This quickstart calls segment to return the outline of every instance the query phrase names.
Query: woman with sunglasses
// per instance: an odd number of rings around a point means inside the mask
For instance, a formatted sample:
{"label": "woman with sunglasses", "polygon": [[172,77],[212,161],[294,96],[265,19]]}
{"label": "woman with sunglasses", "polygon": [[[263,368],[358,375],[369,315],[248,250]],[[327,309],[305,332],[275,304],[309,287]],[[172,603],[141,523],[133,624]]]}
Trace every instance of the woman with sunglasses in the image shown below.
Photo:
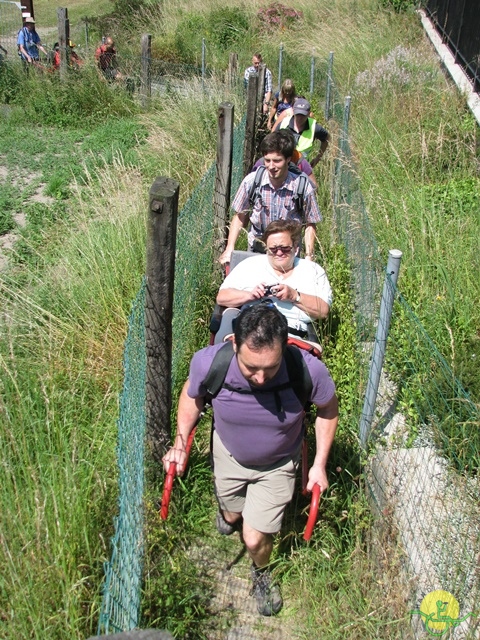
{"label": "woman with sunglasses", "polygon": [[[313,337],[314,333],[311,323],[328,315],[332,298],[331,288],[325,270],[314,262],[302,259],[297,256],[301,241],[302,227],[298,222],[290,220],[275,220],[268,225],[263,238],[266,248],[266,254],[255,255],[240,262],[224,280],[217,296],[217,303],[223,307],[236,308],[268,297],[271,301],[287,319],[290,334],[304,339]],[[222,326],[219,332],[222,336],[229,332],[226,326]],[[228,313],[229,317],[236,314]]]}

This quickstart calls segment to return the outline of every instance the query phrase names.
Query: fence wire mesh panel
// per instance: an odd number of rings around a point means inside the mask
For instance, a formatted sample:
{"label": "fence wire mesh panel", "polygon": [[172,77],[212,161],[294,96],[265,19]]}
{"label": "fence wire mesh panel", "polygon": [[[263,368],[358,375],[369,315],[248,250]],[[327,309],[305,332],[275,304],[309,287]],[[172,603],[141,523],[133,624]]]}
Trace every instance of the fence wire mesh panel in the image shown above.
{"label": "fence wire mesh panel", "polygon": [[110,561],[105,565],[105,581],[98,628],[99,634],[133,629],[138,625],[138,617],[142,571],[143,535],[144,440],[145,434],[145,393],[146,359],[144,318],[145,296],[145,281],[134,302],[129,320],[128,331],[124,351],[124,381],[120,401],[120,410],[118,424],[118,444],[117,448],[119,479],[119,514],[115,522],[115,533],[112,542],[112,553]]}
{"label": "fence wire mesh panel", "polygon": [[[13,2],[6,0],[0,0],[0,44],[7,52],[8,60],[13,61],[19,59],[17,52],[17,36],[19,31],[22,27],[22,8],[20,2]],[[0,48],[0,63],[4,56],[4,52]]]}
{"label": "fence wire mesh panel", "polygon": [[[133,305],[124,352],[124,383],[120,401],[120,414],[118,424],[119,504],[119,515],[115,522],[115,533],[112,543],[112,556],[105,568],[105,581],[98,630],[99,634],[133,629],[139,625],[143,546],[143,500],[146,365],[144,314],[145,294],[144,282]],[[173,389],[183,382],[192,353],[199,347],[199,328],[197,304],[212,284],[213,263],[212,253],[213,215],[212,209],[215,173],[214,163],[204,176],[178,215],[173,329],[172,372]],[[242,178],[242,167],[245,119],[234,130],[232,185],[232,192],[236,191]]]}
{"label": "fence wire mesh panel", "polygon": [[[412,615],[412,628],[405,631],[405,637],[425,638],[426,629],[419,606],[427,595],[438,590],[448,591],[459,603],[459,614],[445,638],[479,638],[480,582],[480,514],[478,473],[480,460],[480,409],[468,395],[399,291],[393,310],[384,367],[378,372],[376,362],[369,363],[375,341],[379,305],[381,262],[360,188],[360,184],[349,143],[344,110],[336,96],[333,112],[340,130],[339,151],[335,166],[334,201],[336,228],[340,240],[345,246],[352,275],[352,289],[356,304],[359,347],[366,368],[370,365],[370,375],[380,374],[380,385],[368,442],[368,461],[365,466],[365,480],[372,507],[389,536],[391,557],[400,555],[406,596]],[[431,627],[440,636],[449,629],[442,623],[440,627]]]}

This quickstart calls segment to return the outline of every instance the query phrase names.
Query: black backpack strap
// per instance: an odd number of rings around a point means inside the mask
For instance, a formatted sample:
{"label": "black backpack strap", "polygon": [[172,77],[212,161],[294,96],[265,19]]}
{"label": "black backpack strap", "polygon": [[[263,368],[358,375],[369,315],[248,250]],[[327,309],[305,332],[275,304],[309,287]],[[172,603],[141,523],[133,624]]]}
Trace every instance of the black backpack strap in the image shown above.
{"label": "black backpack strap", "polygon": [[253,207],[257,200],[260,195],[260,188],[263,176],[266,170],[265,165],[260,165],[256,170],[254,180],[250,188],[249,194],[249,198],[250,206]]}
{"label": "black backpack strap", "polygon": [[207,375],[202,384],[206,387],[207,393],[206,398],[206,402],[210,403],[212,398],[216,397],[222,387],[230,364],[234,354],[232,341],[227,341],[218,351],[214,357]]}
{"label": "black backpack strap", "polygon": [[301,404],[305,407],[310,401],[313,385],[309,370],[299,348],[292,345],[287,345],[285,352],[285,357],[290,384]]}
{"label": "black backpack strap", "polygon": [[[313,387],[311,376],[307,366],[299,348],[288,344],[284,355],[286,363],[288,378],[288,382],[268,391],[275,392],[291,387],[304,408],[309,403]],[[206,400],[209,403],[217,395],[223,386],[239,393],[251,393],[251,391],[245,390],[239,390],[230,386],[224,385],[226,375],[234,354],[232,341],[228,341],[218,350],[213,359],[207,375],[202,384],[207,389]]]}
{"label": "black backpack strap", "polygon": [[288,167],[288,171],[296,175],[300,175],[302,172],[298,165],[291,161],[290,160]]}
{"label": "black backpack strap", "polygon": [[302,217],[304,217],[304,207],[305,195],[308,179],[308,177],[305,173],[301,172],[298,178],[296,190],[294,196],[295,207],[296,211],[302,214]]}

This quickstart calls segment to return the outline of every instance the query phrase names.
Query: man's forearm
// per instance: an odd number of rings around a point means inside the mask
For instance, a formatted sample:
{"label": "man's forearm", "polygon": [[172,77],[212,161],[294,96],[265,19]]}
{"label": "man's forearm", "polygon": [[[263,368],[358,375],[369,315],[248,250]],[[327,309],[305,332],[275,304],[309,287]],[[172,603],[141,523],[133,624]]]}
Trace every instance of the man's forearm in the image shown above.
{"label": "man's forearm", "polygon": [[327,462],[329,453],[334,439],[338,423],[338,402],[335,395],[326,407],[318,408],[315,422],[316,444],[316,452],[314,464],[324,468]]}
{"label": "man's forearm", "polygon": [[189,385],[188,379],[185,383],[180,396],[178,408],[177,421],[177,431],[175,441],[175,445],[178,445],[185,449],[190,434],[195,426],[202,411],[204,403],[202,398],[192,398],[186,393]]}
{"label": "man's forearm", "polygon": [[323,156],[328,146],[328,139],[321,142],[321,144],[320,149],[318,153],[315,157],[310,163],[313,169],[315,167]]}
{"label": "man's forearm", "polygon": [[311,257],[313,256],[316,236],[316,224],[308,224],[305,229],[305,255]]}

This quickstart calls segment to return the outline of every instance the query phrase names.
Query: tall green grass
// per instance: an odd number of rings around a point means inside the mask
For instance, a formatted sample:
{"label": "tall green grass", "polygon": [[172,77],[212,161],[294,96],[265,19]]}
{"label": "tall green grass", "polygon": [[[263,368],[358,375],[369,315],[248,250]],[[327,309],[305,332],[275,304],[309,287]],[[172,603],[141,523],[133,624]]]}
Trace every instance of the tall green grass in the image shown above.
{"label": "tall green grass", "polygon": [[1,434],[1,513],[0,517],[2,577],[0,635],[4,638],[36,637],[81,638],[94,631],[104,562],[109,556],[109,539],[116,510],[116,427],[123,341],[130,302],[138,289],[142,274],[145,238],[138,175],[121,163],[109,169],[105,167],[92,185],[100,180],[113,197],[115,188],[122,191],[122,200],[109,200],[107,213],[99,216],[98,199],[92,209],[88,201],[97,188],[87,187],[79,200],[80,211],[71,215],[63,228],[61,252],[50,253],[50,259],[35,265],[35,273],[26,287],[19,287],[14,270],[0,281],[0,297],[4,311],[0,344],[1,380],[0,406]]}
{"label": "tall green grass", "polygon": [[432,53],[424,44],[418,43],[417,47],[394,49],[383,61],[364,73],[355,86],[353,94],[354,116],[351,123],[364,191],[378,244],[382,249],[397,248],[403,251],[402,267],[399,284],[401,290],[454,371],[476,400],[480,394],[478,363],[480,316],[476,302],[480,294],[480,261],[478,255],[480,231],[480,207],[477,147],[478,126],[463,99],[440,70]]}

